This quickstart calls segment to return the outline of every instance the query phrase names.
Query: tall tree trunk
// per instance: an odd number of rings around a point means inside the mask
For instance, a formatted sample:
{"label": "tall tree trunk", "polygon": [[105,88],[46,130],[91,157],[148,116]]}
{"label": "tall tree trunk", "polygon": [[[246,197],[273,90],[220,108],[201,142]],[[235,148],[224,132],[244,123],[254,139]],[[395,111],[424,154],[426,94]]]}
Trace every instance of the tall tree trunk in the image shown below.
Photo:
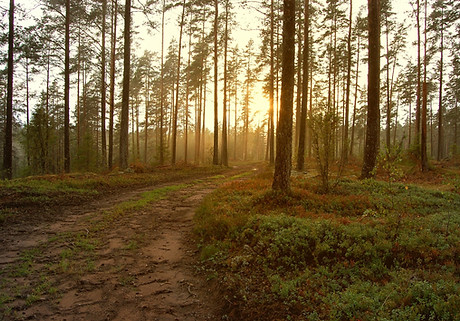
{"label": "tall tree trunk", "polygon": [[30,112],[30,96],[29,81],[30,83],[29,74],[29,59],[30,58],[26,57],[26,107],[26,152],[27,166],[30,167],[30,143],[29,138]]}
{"label": "tall tree trunk", "polygon": [[128,166],[128,145],[129,141],[128,137],[129,119],[129,104],[130,74],[130,49],[131,45],[130,40],[131,7],[131,0],[126,0],[125,5],[125,15],[124,38],[124,67],[123,82],[122,105],[121,115],[120,134],[120,168],[125,170]]}
{"label": "tall tree trunk", "polygon": [[65,70],[64,101],[65,99],[64,108],[64,171],[69,174],[70,170],[70,13],[70,0],[66,0],[65,35]]}
{"label": "tall tree trunk", "polygon": [[421,168],[422,172],[428,171],[427,145],[427,101],[428,97],[427,78],[427,63],[428,65],[427,56],[427,1],[425,1],[424,37],[424,61],[423,63],[424,67],[423,92],[423,96],[421,116]]}
{"label": "tall tree trunk", "polygon": [[218,0],[214,0],[215,8],[215,15],[213,36],[214,38],[214,137],[213,158],[213,164],[216,165],[218,164],[218,128],[219,130],[218,121]]}
{"label": "tall tree trunk", "polygon": [[13,173],[13,151],[12,147],[13,123],[13,78],[14,74],[13,70],[14,66],[14,11],[15,9],[14,0],[10,0],[9,17],[9,25],[8,48],[8,73],[7,96],[6,121],[5,128],[5,141],[3,159],[3,178],[12,179]]}
{"label": "tall tree trunk", "polygon": [[139,122],[139,105],[140,104],[136,103],[136,161],[140,161],[140,139]]}
{"label": "tall tree trunk", "polygon": [[398,95],[396,107],[395,123],[393,137],[393,145],[396,145],[397,134],[398,124],[399,109],[400,97],[398,93]]}
{"label": "tall tree trunk", "polygon": [[296,97],[295,122],[295,127],[294,148],[297,152],[297,157],[298,155],[299,137],[301,112],[301,108],[302,78],[302,49],[303,51],[302,44],[302,26],[301,22],[302,18],[302,10],[296,10],[299,14],[297,19],[298,23],[297,30],[297,44],[298,48],[297,59],[297,69],[296,67],[297,74]]}
{"label": "tall tree trunk", "polygon": [[441,13],[441,19],[440,42],[441,40],[440,47],[440,63],[439,86],[439,97],[438,120],[438,141],[437,160],[440,161],[443,157],[443,143],[444,145],[443,138],[443,106],[442,102],[443,96],[443,65],[444,43],[444,7],[442,4]]}
{"label": "tall tree trunk", "polygon": [[208,76],[206,71],[207,69],[207,59],[204,59],[204,85],[203,96],[202,111],[200,108],[200,115],[202,115],[202,120],[201,131],[202,129],[201,138],[201,156],[203,164],[206,160],[205,147],[206,149],[206,125],[205,127],[206,121],[206,113],[207,91],[207,84],[208,80],[207,76]]}
{"label": "tall tree trunk", "polygon": [[244,158],[243,156],[244,161],[248,161],[248,152],[249,120],[249,106],[250,88],[249,83],[250,85],[250,55],[248,55],[247,72],[246,88],[246,92],[244,108]]}
{"label": "tall tree trunk", "polygon": [[364,161],[361,176],[363,178],[368,178],[373,176],[373,171],[375,167],[379,146],[380,122],[380,111],[379,107],[380,93],[380,0],[368,0],[369,45],[369,65],[368,104],[366,139],[364,153]]}
{"label": "tall tree trunk", "polygon": [[144,163],[147,164],[148,160],[148,134],[149,120],[150,100],[150,60],[147,69],[147,88],[145,96],[146,101],[145,104],[145,111],[144,130]]}
{"label": "tall tree trunk", "polygon": [[386,147],[388,151],[390,151],[391,145],[391,105],[390,100],[391,102],[390,93],[390,59],[389,36],[389,29],[388,16],[385,16],[385,24],[386,28],[385,32],[386,44],[386,59],[387,63],[386,70],[386,96],[387,94],[386,101],[386,132],[385,130],[386,138]]}
{"label": "tall tree trunk", "polygon": [[[269,137],[269,146],[270,150],[269,155],[269,160],[270,164],[274,164],[275,154],[275,149],[274,151],[275,143],[275,138],[274,131],[275,133],[274,120],[274,76],[275,72],[274,57],[275,54],[274,49],[274,33],[275,29],[274,24],[274,0],[271,0],[270,15],[270,59],[269,92],[269,122],[270,126]],[[236,140],[236,134],[235,136],[235,142]]]}
{"label": "tall tree trunk", "polygon": [[347,44],[347,70],[345,107],[344,128],[343,142],[342,153],[342,166],[346,165],[348,161],[348,150],[349,142],[348,138],[349,124],[350,96],[351,86],[351,78],[352,56],[352,50],[351,46],[352,36],[352,22],[353,2],[354,1],[350,0],[349,17],[349,26]]}
{"label": "tall tree trunk", "polygon": [[112,23],[111,46],[111,56],[110,79],[110,95],[109,130],[109,143],[108,164],[108,168],[111,169],[113,165],[113,154],[114,144],[113,140],[114,122],[115,96],[115,74],[116,52],[116,41],[117,19],[118,4],[117,0],[112,0]]}
{"label": "tall tree trunk", "polygon": [[235,85],[235,93],[234,112],[234,160],[237,160],[237,130],[238,124],[237,109],[238,111],[237,102],[238,84],[236,80]]}
{"label": "tall tree trunk", "polygon": [[189,31],[188,52],[188,56],[186,82],[186,87],[185,110],[185,130],[184,153],[184,161],[186,165],[188,161],[188,144],[189,110],[189,106],[190,84],[190,75],[191,55],[192,33],[192,15],[190,12],[189,25]]}
{"label": "tall tree trunk", "polygon": [[130,120],[131,128],[131,147],[132,145],[131,152],[131,158],[133,162],[137,161],[136,158],[136,153],[135,134],[135,116],[134,109],[135,107],[133,101],[131,104],[131,122]]}
{"label": "tall tree trunk", "polygon": [[307,112],[308,90],[309,76],[309,12],[309,0],[304,0],[305,11],[304,26],[304,36],[303,59],[303,71],[302,92],[301,111],[300,115],[299,140],[297,160],[297,171],[304,171],[305,149],[306,130]]}
{"label": "tall tree trunk", "polygon": [[356,72],[355,81],[354,102],[353,107],[352,124],[351,135],[350,144],[350,148],[349,155],[352,156],[353,154],[354,141],[355,133],[356,113],[357,109],[357,100],[358,96],[359,80],[359,76],[360,54],[360,36],[358,33],[357,38],[357,59]]}
{"label": "tall tree trunk", "polygon": [[80,23],[79,21],[78,28],[78,43],[77,64],[77,98],[76,115],[77,121],[76,119],[77,148],[78,152],[80,150],[81,132],[81,122],[80,115],[81,117],[80,106],[80,84],[81,60],[81,32]]}
{"label": "tall tree trunk", "polygon": [[225,19],[224,42],[224,78],[223,101],[223,111],[222,134],[222,141],[221,160],[223,166],[228,166],[228,150],[227,141],[228,137],[227,128],[227,63],[228,41],[228,27],[229,5],[229,0],[225,0]]}
{"label": "tall tree trunk", "polygon": [[183,28],[185,16],[185,12],[186,0],[184,0],[182,6],[183,7],[180,26],[179,42],[178,47],[178,61],[177,68],[176,91],[175,102],[173,122],[172,145],[172,157],[171,162],[174,166],[176,162],[176,155],[177,133],[178,112],[179,100],[179,90],[180,74],[181,58],[182,40]]}
{"label": "tall tree trunk", "polygon": [[415,113],[416,111],[415,128],[415,143],[419,148],[420,138],[420,123],[421,101],[421,94],[422,90],[421,79],[421,48],[420,25],[420,2],[421,1],[417,0],[416,17],[417,39],[417,80],[416,103],[416,108]]}
{"label": "tall tree trunk", "polygon": [[101,71],[101,141],[102,163],[102,167],[105,168],[107,163],[107,153],[106,130],[106,46],[105,42],[106,38],[106,18],[107,4],[107,0],[102,0],[102,26],[101,65],[102,66]]}
{"label": "tall tree trunk", "polygon": [[279,190],[283,192],[289,192],[290,188],[291,160],[292,150],[293,96],[295,67],[294,69],[295,47],[295,0],[284,0],[283,34],[282,83],[281,104],[279,125],[277,137],[277,146],[274,177],[272,187],[275,190]]}
{"label": "tall tree trunk", "polygon": [[159,158],[160,165],[164,165],[164,106],[164,42],[165,38],[164,34],[165,16],[165,0],[163,0],[162,7],[162,16],[161,39],[161,63],[160,70],[161,68],[160,75],[160,125],[159,132],[160,130]]}

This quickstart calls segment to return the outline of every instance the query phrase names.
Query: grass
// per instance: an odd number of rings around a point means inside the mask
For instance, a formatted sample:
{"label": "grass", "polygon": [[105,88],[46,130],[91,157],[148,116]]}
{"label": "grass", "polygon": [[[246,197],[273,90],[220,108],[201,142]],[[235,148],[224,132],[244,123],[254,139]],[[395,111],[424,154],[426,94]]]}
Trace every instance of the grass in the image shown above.
{"label": "grass", "polygon": [[217,277],[231,295],[227,298],[232,307],[238,307],[239,319],[269,320],[460,320],[460,247],[460,196],[454,191],[441,191],[413,184],[389,183],[383,181],[343,179],[333,193],[323,195],[317,187],[318,182],[297,177],[292,182],[292,193],[287,196],[270,190],[271,174],[266,172],[253,179],[229,182],[207,198],[195,215],[195,232],[201,243],[201,257],[210,278]]}

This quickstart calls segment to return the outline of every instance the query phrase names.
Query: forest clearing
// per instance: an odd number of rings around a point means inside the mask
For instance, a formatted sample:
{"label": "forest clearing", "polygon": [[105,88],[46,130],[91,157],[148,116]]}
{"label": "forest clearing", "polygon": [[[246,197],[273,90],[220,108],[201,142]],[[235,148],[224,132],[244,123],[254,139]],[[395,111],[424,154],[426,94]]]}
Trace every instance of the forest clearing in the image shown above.
{"label": "forest clearing", "polygon": [[221,167],[165,169],[139,174],[47,176],[2,182],[1,197],[0,320],[348,320],[457,320],[460,315],[459,259],[460,223],[460,186],[458,166],[434,169],[429,177],[415,173],[401,175],[397,181],[389,181],[383,169],[376,180],[357,180],[357,169],[349,165],[344,176],[326,193],[322,190],[320,177],[310,162],[306,173],[294,172],[292,180],[292,192],[288,195],[272,191],[270,185],[273,175],[272,168],[260,163],[236,166],[230,170]]}

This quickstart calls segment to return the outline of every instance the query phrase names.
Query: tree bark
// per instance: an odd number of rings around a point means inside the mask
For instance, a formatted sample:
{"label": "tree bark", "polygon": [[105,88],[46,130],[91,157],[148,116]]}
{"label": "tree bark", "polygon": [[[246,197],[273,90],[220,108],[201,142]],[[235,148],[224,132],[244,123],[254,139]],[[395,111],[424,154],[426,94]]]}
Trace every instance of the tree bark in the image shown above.
{"label": "tree bark", "polygon": [[421,168],[422,172],[428,171],[427,143],[427,102],[428,98],[427,79],[427,63],[428,65],[427,56],[427,1],[425,1],[424,38],[424,63],[423,61],[424,68],[423,91],[423,96],[421,116],[421,161]]}
{"label": "tree bark", "polygon": [[304,32],[303,62],[303,70],[302,93],[301,110],[300,114],[299,135],[299,140],[297,160],[297,170],[300,171],[304,170],[305,154],[306,127],[307,115],[308,87],[309,79],[309,11],[309,0],[304,0],[305,11]]}
{"label": "tree bark", "polygon": [[343,141],[342,154],[342,166],[346,165],[348,161],[348,150],[349,142],[348,138],[349,126],[350,94],[351,88],[351,80],[352,50],[351,46],[352,30],[352,22],[353,2],[354,1],[350,0],[349,19],[349,26],[347,44],[347,68],[346,91],[345,112]]}
{"label": "tree bark", "polygon": [[172,145],[172,157],[171,161],[172,165],[175,165],[176,161],[177,130],[179,98],[179,93],[180,73],[181,57],[183,26],[185,17],[185,13],[186,1],[184,0],[182,7],[183,7],[180,26],[179,42],[178,47],[178,58],[177,69],[176,90],[175,103],[173,121]]}
{"label": "tree bark", "polygon": [[105,42],[106,38],[106,18],[107,4],[107,0],[102,0],[102,36],[101,43],[102,41],[101,56],[101,110],[101,141],[102,163],[102,167],[105,168],[107,163],[107,153],[106,130],[106,46]]}
{"label": "tree bark", "polygon": [[442,4],[441,13],[441,19],[440,42],[440,63],[439,86],[439,97],[438,120],[438,141],[437,160],[440,161],[443,157],[443,106],[442,102],[443,96],[443,65],[444,43],[444,8]]}
{"label": "tree bark", "polygon": [[359,87],[359,76],[360,54],[360,36],[358,33],[357,40],[357,61],[356,72],[355,81],[354,102],[353,106],[352,125],[351,134],[350,145],[349,156],[352,156],[353,154],[354,141],[355,133],[356,113],[357,107],[358,89]]}
{"label": "tree bark", "polygon": [[368,63],[369,67],[368,92],[368,109],[367,118],[366,139],[364,153],[364,161],[361,176],[361,178],[369,178],[374,176],[373,170],[374,170],[376,164],[376,160],[379,148],[380,122],[380,111],[379,107],[380,93],[380,0],[368,0],[369,45],[369,59]]}
{"label": "tree bark", "polygon": [[3,159],[3,177],[7,179],[12,179],[13,173],[13,152],[12,148],[13,122],[13,92],[14,70],[13,72],[14,64],[14,11],[15,9],[14,0],[10,0],[9,17],[9,25],[8,48],[8,72],[7,95],[6,121],[5,128],[5,141]]}
{"label": "tree bark", "polygon": [[164,164],[164,124],[164,42],[165,38],[164,34],[165,16],[165,0],[163,0],[162,7],[162,16],[161,39],[161,63],[160,70],[161,68],[160,75],[160,124],[159,133],[160,138],[159,147],[159,159],[160,165]]}
{"label": "tree bark", "polygon": [[295,0],[284,0],[283,35],[282,76],[281,103],[279,124],[277,138],[277,147],[276,156],[274,177],[272,186],[273,190],[278,190],[284,192],[290,192],[290,186],[291,163],[292,149],[293,102],[294,77],[295,69],[294,67],[295,47]]}
{"label": "tree bark", "polygon": [[214,0],[215,8],[215,15],[213,37],[214,35],[214,137],[213,158],[213,164],[218,166],[218,132],[219,128],[218,123],[218,0]]}
{"label": "tree bark", "polygon": [[225,20],[224,43],[224,77],[223,100],[223,112],[222,135],[222,141],[221,160],[223,166],[228,166],[228,150],[227,141],[228,137],[227,126],[227,62],[228,40],[228,28],[229,6],[229,0],[225,0]]}
{"label": "tree bark", "polygon": [[275,133],[274,122],[274,76],[275,72],[274,59],[274,33],[275,29],[274,24],[274,0],[271,0],[270,19],[270,60],[269,93],[269,121],[270,125],[269,138],[269,146],[270,150],[269,155],[269,160],[270,164],[274,164],[275,156],[275,149],[274,151],[275,143],[275,138],[274,131]]}
{"label": "tree bark", "polygon": [[128,166],[128,147],[129,141],[128,137],[129,121],[129,105],[130,71],[130,49],[131,45],[130,40],[131,7],[131,0],[126,0],[125,5],[125,15],[124,38],[124,67],[123,82],[122,105],[121,115],[120,134],[120,168],[125,170]]}
{"label": "tree bark", "polygon": [[64,98],[65,102],[64,107],[64,171],[69,174],[70,170],[70,13],[70,0],[66,0],[65,35],[65,73]]}
{"label": "tree bark", "polygon": [[115,97],[115,77],[116,43],[117,15],[118,8],[118,4],[117,0],[112,0],[112,19],[113,19],[112,23],[111,46],[111,52],[110,87],[110,95],[109,130],[109,141],[108,164],[108,168],[111,169],[113,165],[113,151],[114,145],[113,141],[114,119]]}

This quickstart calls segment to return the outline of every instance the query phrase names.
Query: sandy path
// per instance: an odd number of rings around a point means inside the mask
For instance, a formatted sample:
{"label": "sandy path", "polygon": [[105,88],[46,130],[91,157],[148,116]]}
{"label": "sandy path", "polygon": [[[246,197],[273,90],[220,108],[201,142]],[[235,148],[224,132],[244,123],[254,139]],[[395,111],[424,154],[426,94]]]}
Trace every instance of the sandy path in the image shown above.
{"label": "sandy path", "polygon": [[221,320],[222,299],[212,282],[206,281],[206,276],[197,272],[196,264],[198,259],[197,246],[192,236],[193,216],[202,199],[218,186],[215,179],[205,179],[168,194],[167,198],[156,202],[141,210],[124,215],[109,227],[97,233],[97,245],[94,251],[71,258],[73,262],[81,260],[79,265],[62,270],[66,250],[78,246],[71,241],[48,242],[43,246],[44,241],[55,235],[89,231],[91,222],[104,209],[109,210],[119,202],[139,198],[141,193],[154,187],[142,189],[116,198],[100,200],[93,211],[77,211],[64,216],[62,220],[35,227],[25,236],[19,232],[8,235],[3,241],[9,241],[9,246],[0,252],[0,268],[17,261],[21,250],[30,249],[42,242],[40,253],[33,261],[34,272],[24,277],[19,276],[11,281],[32,289],[45,280],[53,286],[53,294],[41,292],[32,304],[28,303],[29,296],[17,295],[9,310],[0,319],[72,320]]}

